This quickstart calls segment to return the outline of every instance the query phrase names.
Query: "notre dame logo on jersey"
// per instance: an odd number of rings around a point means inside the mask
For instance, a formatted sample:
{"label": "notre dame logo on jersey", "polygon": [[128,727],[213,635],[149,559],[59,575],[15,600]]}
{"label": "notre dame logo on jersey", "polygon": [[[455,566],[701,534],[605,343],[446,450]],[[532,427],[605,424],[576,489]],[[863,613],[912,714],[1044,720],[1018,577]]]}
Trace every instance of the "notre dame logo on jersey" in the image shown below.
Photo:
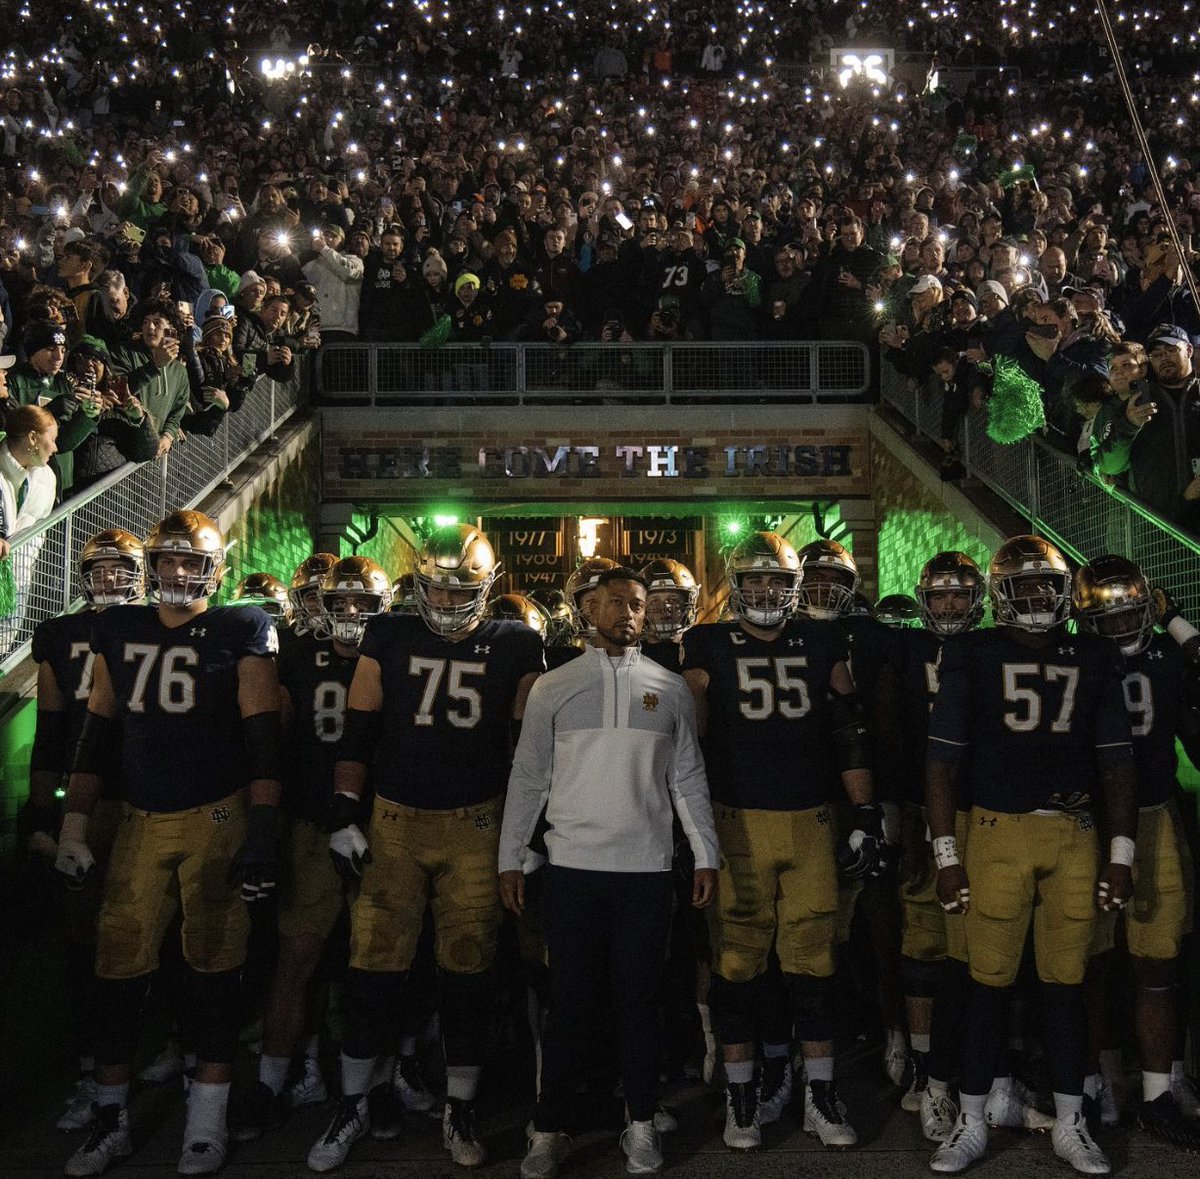
{"label": "notre dame logo on jersey", "polygon": [[229,807],[225,806],[216,806],[211,809],[211,817],[214,824],[222,824],[228,821],[231,817],[231,812]]}
{"label": "notre dame logo on jersey", "polygon": [[647,692],[643,694],[642,703],[643,710],[653,712],[657,710],[659,702],[659,698],[657,694],[653,692]]}

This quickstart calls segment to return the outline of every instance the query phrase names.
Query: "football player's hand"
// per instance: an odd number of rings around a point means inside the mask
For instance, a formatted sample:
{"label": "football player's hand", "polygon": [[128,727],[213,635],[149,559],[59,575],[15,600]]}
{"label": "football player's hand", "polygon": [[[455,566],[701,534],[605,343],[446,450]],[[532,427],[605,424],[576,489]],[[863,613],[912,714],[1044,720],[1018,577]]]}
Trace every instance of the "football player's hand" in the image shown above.
{"label": "football player's hand", "polygon": [[696,868],[693,877],[692,906],[699,909],[708,907],[715,897],[718,877],[718,872],[714,869]]}
{"label": "football player's hand", "polygon": [[279,812],[276,806],[260,804],[251,807],[247,815],[247,828],[244,842],[231,861],[227,876],[229,886],[239,888],[243,901],[250,904],[268,899],[273,895],[277,880],[277,847],[279,824]]}
{"label": "football player's hand", "polygon": [[358,825],[362,808],[361,800],[350,793],[338,792],[333,795],[330,824],[330,853],[336,870],[343,881],[353,887],[360,882],[365,866],[371,862],[371,855],[366,838]]}
{"label": "football player's hand", "polygon": [[81,889],[87,877],[95,867],[95,860],[86,841],[87,816],[79,812],[70,812],[63,817],[54,868],[62,874],[67,888]]}
{"label": "football player's hand", "polygon": [[1171,594],[1161,587],[1155,587],[1152,591],[1152,598],[1156,621],[1165,628],[1180,613],[1177,604]]}
{"label": "football player's hand", "polygon": [[507,870],[499,873],[499,894],[503,906],[518,917],[522,915],[525,907],[525,884],[524,873],[519,870]]}
{"label": "football player's hand", "polygon": [[883,831],[882,809],[876,804],[863,804],[854,806],[852,814],[852,829],[839,854],[841,873],[845,879],[854,880],[878,876],[885,870],[889,863]]}
{"label": "football player's hand", "polygon": [[1127,865],[1109,862],[1101,871],[1097,886],[1097,903],[1102,911],[1111,912],[1123,909],[1133,894],[1132,869]]}
{"label": "football player's hand", "polygon": [[952,914],[964,914],[969,910],[970,904],[968,877],[963,864],[953,864],[939,869],[937,874],[936,891],[939,902],[945,911]]}

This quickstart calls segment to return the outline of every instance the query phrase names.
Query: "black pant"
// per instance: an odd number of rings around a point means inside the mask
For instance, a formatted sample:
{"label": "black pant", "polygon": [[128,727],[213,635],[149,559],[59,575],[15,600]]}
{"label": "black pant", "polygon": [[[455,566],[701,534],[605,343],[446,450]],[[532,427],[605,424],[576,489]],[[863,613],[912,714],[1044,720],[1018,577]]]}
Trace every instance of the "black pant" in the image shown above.
{"label": "black pant", "polygon": [[651,1120],[658,1103],[658,1022],[656,1000],[668,943],[673,896],[670,872],[617,873],[549,867],[544,892],[544,925],[550,964],[552,1002],[543,1044],[542,1094],[533,1121],[539,1131],[562,1131],[569,1121],[571,1101],[584,1065],[590,1030],[598,1008],[607,966],[611,983],[623,1084],[631,1120]]}

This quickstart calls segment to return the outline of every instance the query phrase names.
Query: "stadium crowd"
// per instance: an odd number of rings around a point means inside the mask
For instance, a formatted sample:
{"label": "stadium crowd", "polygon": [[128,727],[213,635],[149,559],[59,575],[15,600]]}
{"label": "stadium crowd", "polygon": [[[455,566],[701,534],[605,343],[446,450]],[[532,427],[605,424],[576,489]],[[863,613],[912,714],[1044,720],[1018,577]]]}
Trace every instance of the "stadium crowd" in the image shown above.
{"label": "stadium crowd", "polygon": [[[1200,500],[1191,346],[1200,318],[1183,281],[1200,215],[1193,5],[1116,8],[1113,17],[1170,207],[1159,209],[1092,12],[1062,2],[1020,12],[1015,3],[714,4],[702,10],[633,2],[486,9],[450,0],[399,5],[302,1],[270,13],[235,6],[197,37],[190,2],[154,14],[133,2],[58,0],[21,11],[0,68],[1,348],[19,363],[8,375],[9,405],[46,400],[60,426],[57,465],[63,491],[84,486],[123,461],[153,457],[239,408],[260,372],[286,379],[322,341],[545,341],[859,339],[883,350],[904,377],[948,393],[943,445],[953,477],[961,414],[987,403],[1000,356],[1041,389],[1024,430],[1039,428],[1169,518],[1195,529]],[[831,46],[898,48],[892,84],[825,66]],[[1166,216],[1180,228],[1187,258],[1180,258],[1163,235]]]}

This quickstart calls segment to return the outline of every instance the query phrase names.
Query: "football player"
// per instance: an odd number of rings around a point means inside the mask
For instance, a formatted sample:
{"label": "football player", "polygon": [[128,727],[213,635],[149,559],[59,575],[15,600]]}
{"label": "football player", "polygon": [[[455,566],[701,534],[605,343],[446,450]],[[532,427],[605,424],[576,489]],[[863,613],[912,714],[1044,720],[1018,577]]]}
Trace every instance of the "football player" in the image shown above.
{"label": "football player", "polygon": [[88,822],[118,747],[124,813],[111,855],[98,926],[96,965],[102,1010],[95,1119],[89,1139],[67,1162],[68,1175],[95,1175],[132,1151],[127,1101],[139,1014],[167,927],[181,907],[183,953],[193,975],[199,1063],[189,1094],[180,1174],[209,1174],[221,1167],[227,1145],[226,1108],[238,1033],[240,978],[249,927],[247,904],[273,895],[280,788],[279,691],[275,660],[279,640],[269,617],[257,608],[208,607],[226,567],[223,538],[213,521],[197,511],[174,511],[152,529],[144,544],[147,581],[158,603],[99,613],[92,632],[93,682],[72,770],[56,866],[73,884],[82,884],[96,864],[88,840]]}
{"label": "football player", "polygon": [[533,629],[540,637],[545,638],[547,627],[547,617],[539,605],[527,596],[515,593],[501,594],[488,603],[488,618],[519,622]]}
{"label": "football player", "polygon": [[[104,609],[141,600],[145,592],[142,546],[140,539],[121,529],[107,529],[88,539],[79,555],[80,580],[87,609],[46,619],[37,626],[32,637],[32,659],[38,664],[37,719],[30,761],[30,795],[21,817],[22,834],[29,851],[55,856],[60,815],[57,794],[64,781],[86,715],[94,658],[89,647],[93,620]],[[102,883],[121,811],[116,782],[109,782],[93,810],[88,827],[88,841],[98,865],[83,888],[68,894],[66,905],[66,981],[73,1032],[79,1057],[80,1077],[68,1106],[55,1125],[64,1132],[88,1127],[94,1118],[97,1003],[94,969],[96,929]]]}
{"label": "football player", "polygon": [[288,598],[291,609],[291,624],[295,635],[301,635],[310,631],[324,637],[328,637],[328,620],[321,606],[321,582],[337,561],[337,557],[329,553],[315,553],[303,561],[295,570],[288,591]]}
{"label": "football player", "polygon": [[[949,912],[965,912],[968,964],[974,985],[965,1019],[960,1070],[960,1115],[953,1131],[932,1156],[933,1171],[957,1173],[984,1154],[989,1136],[985,1105],[1002,1056],[1010,996],[1031,922],[1056,1118],[1051,1134],[1054,1152],[1081,1174],[1107,1174],[1110,1163],[1089,1133],[1082,1107],[1088,1041],[1082,984],[1099,907],[1111,912],[1130,898],[1137,818],[1130,724],[1121,687],[1120,655],[1113,644],[1089,634],[1069,635],[1064,627],[1071,609],[1071,572],[1061,553],[1041,537],[1019,536],[1002,545],[989,564],[988,587],[996,628],[961,635],[942,648],[939,688],[930,719],[926,787],[927,812],[938,871],[937,896]],[[960,764],[970,791],[969,835],[962,860],[955,831],[956,790]],[[1100,803],[1110,842],[1102,857],[1094,813]]]}
{"label": "football player", "polygon": [[[838,541],[819,539],[799,549],[801,577],[797,607],[800,614],[819,621],[837,621],[845,635],[848,667],[867,718],[871,741],[871,765],[875,797],[880,802],[885,839],[885,867],[893,867],[899,858],[894,849],[900,840],[900,791],[895,777],[902,743],[897,724],[900,709],[895,663],[898,635],[873,616],[868,600],[858,592],[861,580],[853,555]],[[909,1052],[903,1026],[903,997],[899,979],[901,917],[894,872],[888,870],[874,877],[851,879],[844,872],[839,898],[839,930],[854,930],[856,910],[861,913],[867,946],[863,967],[873,966],[877,1002],[885,1029],[883,1064],[890,1081],[902,1086],[909,1066]],[[850,821],[844,796],[838,798],[837,813],[841,827]]]}
{"label": "football player", "polygon": [[292,612],[289,590],[280,579],[269,573],[259,572],[247,576],[237,585],[231,600],[235,603],[256,605],[274,619],[279,627],[291,626]]}
{"label": "football player", "polygon": [[418,614],[415,585],[415,576],[411,573],[405,573],[395,580],[392,586],[392,599],[391,612],[401,614],[414,615]]}
{"label": "football player", "polygon": [[[926,834],[924,803],[924,769],[929,717],[938,688],[938,663],[943,642],[976,627],[983,618],[985,593],[983,573],[966,553],[947,551],[936,554],[922,568],[915,591],[922,627],[904,631],[897,653],[903,708],[904,754],[902,760],[904,805],[901,825],[904,860],[901,889],[902,919],[901,970],[913,1066],[912,1081],[901,1102],[904,1110],[920,1112],[923,1133],[929,1141],[942,1142],[952,1131],[959,1112],[948,1090],[956,1069],[962,1013],[968,988],[965,941],[961,916],[947,914],[939,904],[934,887],[936,868]],[[965,848],[966,814],[960,798],[955,832]]]}
{"label": "football player", "polygon": [[[390,579],[378,563],[358,555],[338,560],[320,582],[320,605],[326,616],[327,639],[308,629],[284,650],[279,661],[287,734],[282,805],[287,823],[284,834],[280,889],[278,958],[265,1014],[257,1085],[235,1117],[238,1140],[251,1140],[284,1120],[291,1105],[323,1102],[327,1094],[317,1063],[315,1019],[321,1012],[309,985],[342,906],[342,885],[329,854],[329,829],[335,754],[344,730],[347,696],[358,658],[358,647],[369,619],[387,611],[391,603]],[[306,1030],[305,1075],[290,1092],[286,1092],[294,1047]]]}
{"label": "football player", "polygon": [[920,623],[920,610],[915,598],[907,594],[898,593],[884,596],[875,605],[872,612],[874,617],[883,624],[894,628],[901,629],[912,627]]}
{"label": "football player", "polygon": [[683,635],[696,624],[700,587],[690,570],[679,561],[668,558],[660,558],[648,563],[640,572],[649,586],[642,653],[669,670],[679,671],[680,645]]}
{"label": "football player", "polygon": [[[443,1120],[443,1142],[456,1164],[480,1166],[486,1155],[476,1127],[474,1105],[492,1005],[490,973],[501,915],[495,877],[502,805],[511,754],[510,726],[521,718],[529,689],[544,665],[540,637],[526,625],[485,619],[488,594],[499,569],[491,545],[481,531],[466,524],[434,533],[422,547],[417,570],[418,618],[388,614],[369,621],[350,691],[344,736],[335,767],[331,851],[342,875],[362,884],[351,911],[351,959],[344,992],[342,1097],[326,1131],[309,1153],[309,1167],[321,1172],[338,1166],[371,1124],[366,1094],[372,1089],[377,1059],[396,1040],[399,993],[413,957],[427,898],[432,899],[436,956],[441,978],[441,1021],[447,1066],[447,1100]],[[366,837],[360,828],[360,805],[370,771],[376,795]]]}
{"label": "football player", "polygon": [[[1139,566],[1125,558],[1107,554],[1078,569],[1074,583],[1074,607],[1080,630],[1101,635],[1117,643],[1124,658],[1124,697],[1131,719],[1138,792],[1137,846],[1133,867],[1135,890],[1131,906],[1105,920],[1100,942],[1106,950],[1113,946],[1113,926],[1121,916],[1138,989],[1134,1017],[1142,1070],[1142,1100],[1138,1112],[1139,1125],[1150,1133],[1187,1150],[1200,1151],[1200,1120],[1185,1115],[1173,1091],[1172,1072],[1177,1069],[1182,1082],[1182,1055],[1178,1013],[1179,958],[1184,935],[1190,932],[1188,892],[1193,871],[1175,807],[1177,759],[1176,738],[1182,739],[1190,757],[1200,759],[1200,724],[1197,668],[1188,664],[1172,636],[1154,633],[1155,611],[1150,588]],[[1099,1077],[1087,1079],[1095,1097]],[[1189,1092],[1180,1093],[1187,1108]]]}
{"label": "football player", "polygon": [[576,637],[586,642],[592,630],[587,611],[595,593],[600,574],[610,569],[617,568],[617,562],[603,557],[585,558],[568,577],[564,588],[574,627]]}
{"label": "football player", "polygon": [[[761,1086],[755,1085],[755,1046],[768,962],[774,944],[791,997],[806,1068],[802,1126],[828,1146],[851,1146],[858,1140],[837,1097],[833,1073],[833,1033],[829,990],[833,972],[837,906],[837,851],[831,802],[839,781],[854,803],[854,825],[847,848],[863,875],[878,870],[883,824],[873,797],[863,719],[847,664],[845,641],[839,629],[792,616],[799,588],[800,560],[792,545],[775,533],[758,531],[736,546],[726,558],[729,598],[737,623],[696,626],[684,636],[683,673],[696,699],[699,724],[707,734],[705,756],[722,857],[718,898],[711,927],[713,965],[711,996],[728,1084],[725,1141],[731,1148],[750,1149],[761,1144],[760,1106],[769,1121],[779,1118],[791,1081],[790,1044],[765,1042]],[[769,752],[769,762],[748,755],[755,749]]]}

